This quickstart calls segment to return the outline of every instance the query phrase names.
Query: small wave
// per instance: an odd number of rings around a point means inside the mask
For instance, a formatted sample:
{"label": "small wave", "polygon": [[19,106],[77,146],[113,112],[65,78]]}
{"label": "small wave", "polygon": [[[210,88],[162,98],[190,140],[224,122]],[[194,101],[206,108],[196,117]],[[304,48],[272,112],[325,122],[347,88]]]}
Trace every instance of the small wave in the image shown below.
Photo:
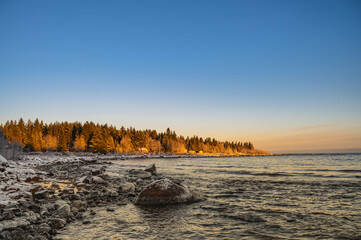
{"label": "small wave", "polygon": [[361,170],[349,169],[334,170],[332,169],[307,169],[306,171],[322,172],[336,172],[351,173],[361,173]]}
{"label": "small wave", "polygon": [[239,197],[237,195],[233,194],[220,194],[212,196],[217,199],[218,198],[232,198]]}
{"label": "small wave", "polygon": [[225,173],[230,174],[234,174],[238,175],[236,174],[245,175],[252,175],[254,174],[249,171],[240,170],[236,171],[219,170],[215,170],[219,173]]}
{"label": "small wave", "polygon": [[336,171],[348,173],[361,173],[361,170],[336,170]]}
{"label": "small wave", "polygon": [[277,172],[270,173],[264,172],[262,173],[255,173],[251,175],[266,176],[273,176],[271,177],[278,176],[292,176],[289,174]]}

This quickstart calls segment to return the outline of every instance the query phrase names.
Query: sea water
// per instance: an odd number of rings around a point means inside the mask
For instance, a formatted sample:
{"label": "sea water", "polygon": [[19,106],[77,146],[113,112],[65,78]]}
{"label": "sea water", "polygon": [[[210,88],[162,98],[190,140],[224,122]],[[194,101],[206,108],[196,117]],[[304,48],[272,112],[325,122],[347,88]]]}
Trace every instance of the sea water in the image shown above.
{"label": "sea water", "polygon": [[330,155],[302,155],[226,158],[196,158],[121,160],[106,168],[110,175],[124,174],[126,169],[136,168],[142,169],[154,162],[160,175],[183,180],[183,184],[204,195],[207,199],[199,203],[173,205],[158,207],[148,207],[136,206],[131,203],[116,207],[114,212],[107,212],[105,208],[100,207],[90,224],[84,225],[80,222],[71,223],[56,236],[61,239],[361,239],[361,154],[334,154]]}

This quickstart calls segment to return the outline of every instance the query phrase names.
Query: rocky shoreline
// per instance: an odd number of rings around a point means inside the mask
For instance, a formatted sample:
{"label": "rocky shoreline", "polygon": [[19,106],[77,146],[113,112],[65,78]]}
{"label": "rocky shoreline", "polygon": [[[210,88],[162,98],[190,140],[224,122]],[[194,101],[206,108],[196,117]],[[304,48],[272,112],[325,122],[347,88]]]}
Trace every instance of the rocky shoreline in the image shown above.
{"label": "rocky shoreline", "polygon": [[90,223],[92,216],[97,215],[97,207],[106,207],[108,211],[114,211],[114,206],[127,204],[134,201],[134,199],[143,188],[151,183],[164,177],[156,175],[156,169],[151,166],[145,171],[143,169],[129,170],[123,176],[114,176],[108,175],[106,169],[111,163],[95,156],[90,157],[46,155],[27,155],[16,161],[8,161],[2,157],[0,171],[1,188],[0,195],[0,239],[13,240],[35,240],[56,239],[57,230],[64,228],[69,222],[80,221],[84,224]]}

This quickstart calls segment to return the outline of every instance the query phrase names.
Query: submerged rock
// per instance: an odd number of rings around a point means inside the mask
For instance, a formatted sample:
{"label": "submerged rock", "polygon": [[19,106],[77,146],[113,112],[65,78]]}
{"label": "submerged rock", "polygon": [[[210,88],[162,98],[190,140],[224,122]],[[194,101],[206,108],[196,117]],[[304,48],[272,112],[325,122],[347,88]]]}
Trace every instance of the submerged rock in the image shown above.
{"label": "submerged rock", "polygon": [[143,170],[149,172],[153,175],[157,175],[157,170],[155,164],[150,164],[152,165],[147,166],[145,170]]}
{"label": "submerged rock", "polygon": [[148,172],[141,170],[137,170],[133,169],[129,171],[129,175],[132,176],[143,179],[150,179],[152,175],[150,172]]}
{"label": "submerged rock", "polygon": [[135,199],[134,203],[138,205],[162,205],[180,203],[187,203],[196,202],[202,200],[202,198],[196,195],[188,189],[180,184],[175,182],[168,179],[162,179],[154,182],[146,186],[139,194]]}
{"label": "submerged rock", "polygon": [[266,222],[266,220],[261,216],[251,213],[242,213],[244,214],[239,214],[233,215],[235,214],[229,215],[227,215],[227,217],[239,220],[241,220],[249,222]]}

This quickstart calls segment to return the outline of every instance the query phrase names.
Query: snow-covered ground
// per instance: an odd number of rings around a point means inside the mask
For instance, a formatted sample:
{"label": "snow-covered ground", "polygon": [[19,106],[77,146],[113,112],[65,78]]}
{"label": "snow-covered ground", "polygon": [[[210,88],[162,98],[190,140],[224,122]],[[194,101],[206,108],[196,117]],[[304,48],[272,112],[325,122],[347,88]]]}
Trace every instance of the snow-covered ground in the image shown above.
{"label": "snow-covered ground", "polygon": [[90,161],[94,159],[94,157],[80,157],[72,155],[67,156],[54,154],[40,154],[38,155],[24,155],[19,160],[13,161],[8,160],[0,155],[0,208],[5,206],[11,203],[15,203],[25,198],[31,198],[34,192],[39,190],[44,186],[38,183],[40,181],[48,182],[53,180],[48,175],[46,172],[37,169],[38,166],[60,163],[76,162],[83,161]]}

